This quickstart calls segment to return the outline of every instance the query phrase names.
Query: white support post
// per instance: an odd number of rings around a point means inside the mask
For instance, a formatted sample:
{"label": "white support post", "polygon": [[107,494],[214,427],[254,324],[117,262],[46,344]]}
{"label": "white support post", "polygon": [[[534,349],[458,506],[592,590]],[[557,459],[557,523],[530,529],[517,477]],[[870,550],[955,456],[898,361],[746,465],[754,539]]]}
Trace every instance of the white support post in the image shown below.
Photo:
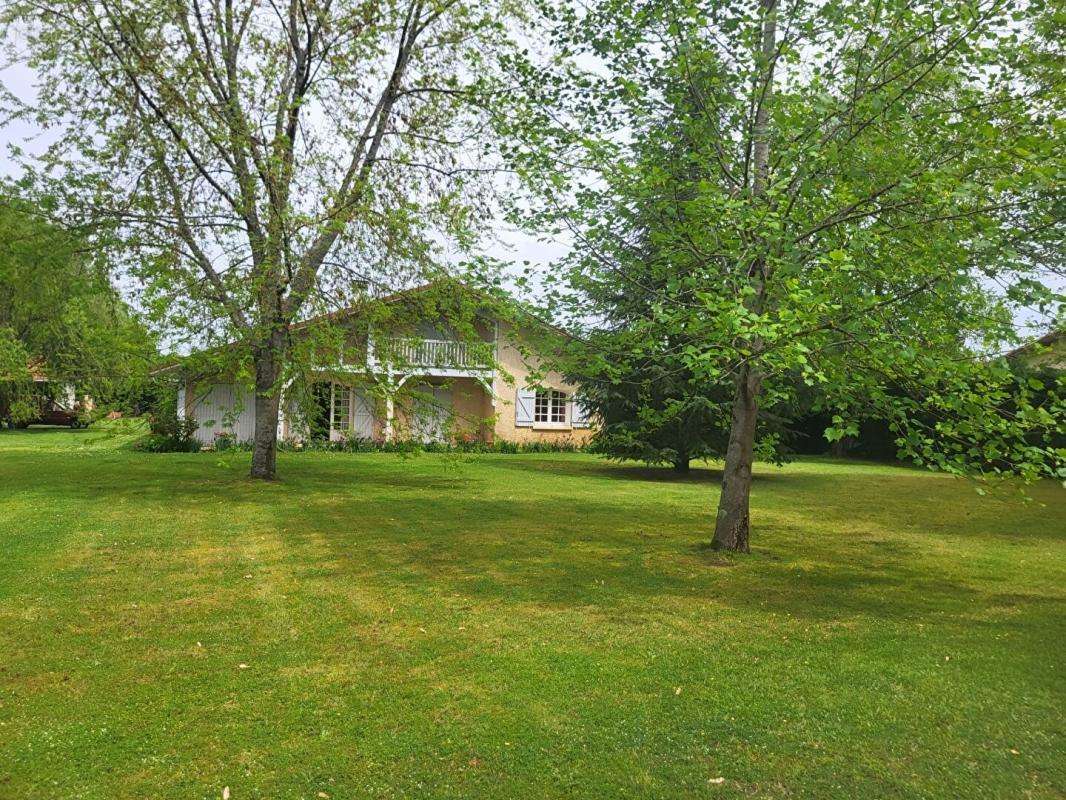
{"label": "white support post", "polygon": [[286,413],[286,405],[287,397],[286,393],[294,381],[294,378],[290,378],[279,390],[279,408],[277,432],[277,436],[280,441],[286,439],[286,427],[288,420],[288,416]]}
{"label": "white support post", "polygon": [[333,440],[334,423],[334,413],[335,403],[334,399],[335,389],[335,382],[331,380],[330,385],[329,414],[329,422],[327,438],[330,442]]}
{"label": "white support post", "polygon": [[392,388],[390,386],[385,398],[385,408],[384,435],[385,441],[389,442],[393,441],[394,435],[393,427],[394,407],[394,402]]}
{"label": "white support post", "polygon": [[392,442],[394,438],[394,417],[395,411],[394,396],[397,389],[391,369],[387,368],[384,378],[385,394],[385,414],[383,435],[386,442]]}

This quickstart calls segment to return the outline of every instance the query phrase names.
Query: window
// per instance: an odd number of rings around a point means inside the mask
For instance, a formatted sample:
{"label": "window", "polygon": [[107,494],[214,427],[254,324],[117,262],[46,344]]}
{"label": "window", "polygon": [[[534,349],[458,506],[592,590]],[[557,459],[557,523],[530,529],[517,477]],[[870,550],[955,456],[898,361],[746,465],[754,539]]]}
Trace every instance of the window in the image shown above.
{"label": "window", "polygon": [[350,416],[351,394],[350,387],[338,384],[333,384],[333,392],[331,422],[331,431],[347,431],[350,426]]}
{"label": "window", "polygon": [[535,423],[566,423],[566,405],[567,397],[565,393],[554,390],[537,390],[535,397],[533,419]]}

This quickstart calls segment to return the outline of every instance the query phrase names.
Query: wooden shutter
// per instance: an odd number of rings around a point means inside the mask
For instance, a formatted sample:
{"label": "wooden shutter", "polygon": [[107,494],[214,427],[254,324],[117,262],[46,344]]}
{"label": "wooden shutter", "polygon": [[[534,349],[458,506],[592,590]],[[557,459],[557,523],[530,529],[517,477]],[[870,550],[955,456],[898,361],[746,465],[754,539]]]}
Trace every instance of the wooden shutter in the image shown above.
{"label": "wooden shutter", "polygon": [[583,400],[580,396],[575,396],[572,401],[571,423],[573,428],[585,428],[589,427],[588,415],[588,410]]}
{"label": "wooden shutter", "polygon": [[533,389],[518,389],[516,393],[515,412],[515,423],[516,427],[532,427],[533,423],[533,414],[535,402],[536,391]]}
{"label": "wooden shutter", "polygon": [[371,406],[364,392],[360,390],[355,390],[352,395],[354,406],[354,419],[353,430],[358,437],[365,439],[369,439],[373,438],[373,414]]}

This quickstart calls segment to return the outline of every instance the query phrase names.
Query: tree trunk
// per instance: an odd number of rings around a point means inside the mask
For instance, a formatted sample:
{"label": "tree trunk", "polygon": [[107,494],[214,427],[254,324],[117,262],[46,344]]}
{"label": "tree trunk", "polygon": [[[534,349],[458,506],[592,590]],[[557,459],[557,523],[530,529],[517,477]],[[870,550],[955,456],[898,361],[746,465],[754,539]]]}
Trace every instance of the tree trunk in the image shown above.
{"label": "tree trunk", "polygon": [[254,444],[250,474],[253,479],[273,480],[276,476],[277,436],[280,407],[280,391],[279,380],[283,369],[285,334],[281,331],[273,333],[267,343],[255,351],[255,427],[253,440]]}
{"label": "tree trunk", "polygon": [[688,474],[690,471],[690,458],[686,455],[681,455],[673,463],[673,467],[674,471],[680,474]]}
{"label": "tree trunk", "polygon": [[[713,548],[743,552],[750,552],[750,494],[761,376],[750,361],[744,363],[738,374],[714,537],[712,542]],[[769,107],[772,100],[776,49],[776,0],[760,0],[761,18],[761,39],[760,56],[764,61],[765,77],[754,120],[752,145],[753,173],[752,198],[762,198],[766,193],[769,177]],[[748,280],[753,291],[745,303],[748,310],[758,314],[763,313],[768,275],[767,253],[757,249],[758,254],[748,271]],[[758,353],[761,345],[757,337],[747,345],[754,353]]]}
{"label": "tree trunk", "polygon": [[831,443],[829,452],[831,456],[838,458],[846,458],[853,445],[853,440],[849,437],[844,437]]}
{"label": "tree trunk", "polygon": [[758,397],[761,386],[761,378],[749,367],[744,367],[738,379],[731,420],[730,436],[727,449],[713,544],[714,549],[749,552],[750,526],[749,501],[752,478],[752,468],[758,409]]}

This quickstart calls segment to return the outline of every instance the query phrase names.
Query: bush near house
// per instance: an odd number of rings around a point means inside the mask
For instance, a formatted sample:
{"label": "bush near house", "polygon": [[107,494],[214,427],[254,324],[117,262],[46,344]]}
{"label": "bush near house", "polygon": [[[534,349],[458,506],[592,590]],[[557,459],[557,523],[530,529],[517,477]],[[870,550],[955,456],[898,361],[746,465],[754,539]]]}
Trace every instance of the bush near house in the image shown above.
{"label": "bush near house", "polygon": [[202,449],[200,444],[193,436],[199,425],[193,420],[179,420],[175,413],[163,410],[148,415],[149,433],[133,444],[134,449],[145,452],[165,453],[178,452],[198,452]]}
{"label": "bush near house", "polygon": [[[505,440],[496,440],[491,443],[461,438],[451,441],[435,441],[427,442],[411,439],[399,439],[385,441],[355,436],[349,436],[337,441],[321,438],[313,438],[303,441],[279,442],[279,449],[288,452],[404,453],[480,453],[515,454],[588,452],[587,447],[573,440],[536,441],[520,442]],[[252,450],[252,442],[238,442],[232,434],[223,433],[215,437],[214,450]]]}
{"label": "bush near house", "polygon": [[573,440],[539,441],[518,442],[506,440],[498,440],[488,443],[473,439],[459,438],[449,441],[436,441],[426,442],[410,439],[383,441],[358,437],[348,437],[338,442],[320,440],[310,443],[301,449],[319,449],[349,452],[374,452],[483,453],[519,454],[528,453],[560,453],[583,452],[583,446]]}

